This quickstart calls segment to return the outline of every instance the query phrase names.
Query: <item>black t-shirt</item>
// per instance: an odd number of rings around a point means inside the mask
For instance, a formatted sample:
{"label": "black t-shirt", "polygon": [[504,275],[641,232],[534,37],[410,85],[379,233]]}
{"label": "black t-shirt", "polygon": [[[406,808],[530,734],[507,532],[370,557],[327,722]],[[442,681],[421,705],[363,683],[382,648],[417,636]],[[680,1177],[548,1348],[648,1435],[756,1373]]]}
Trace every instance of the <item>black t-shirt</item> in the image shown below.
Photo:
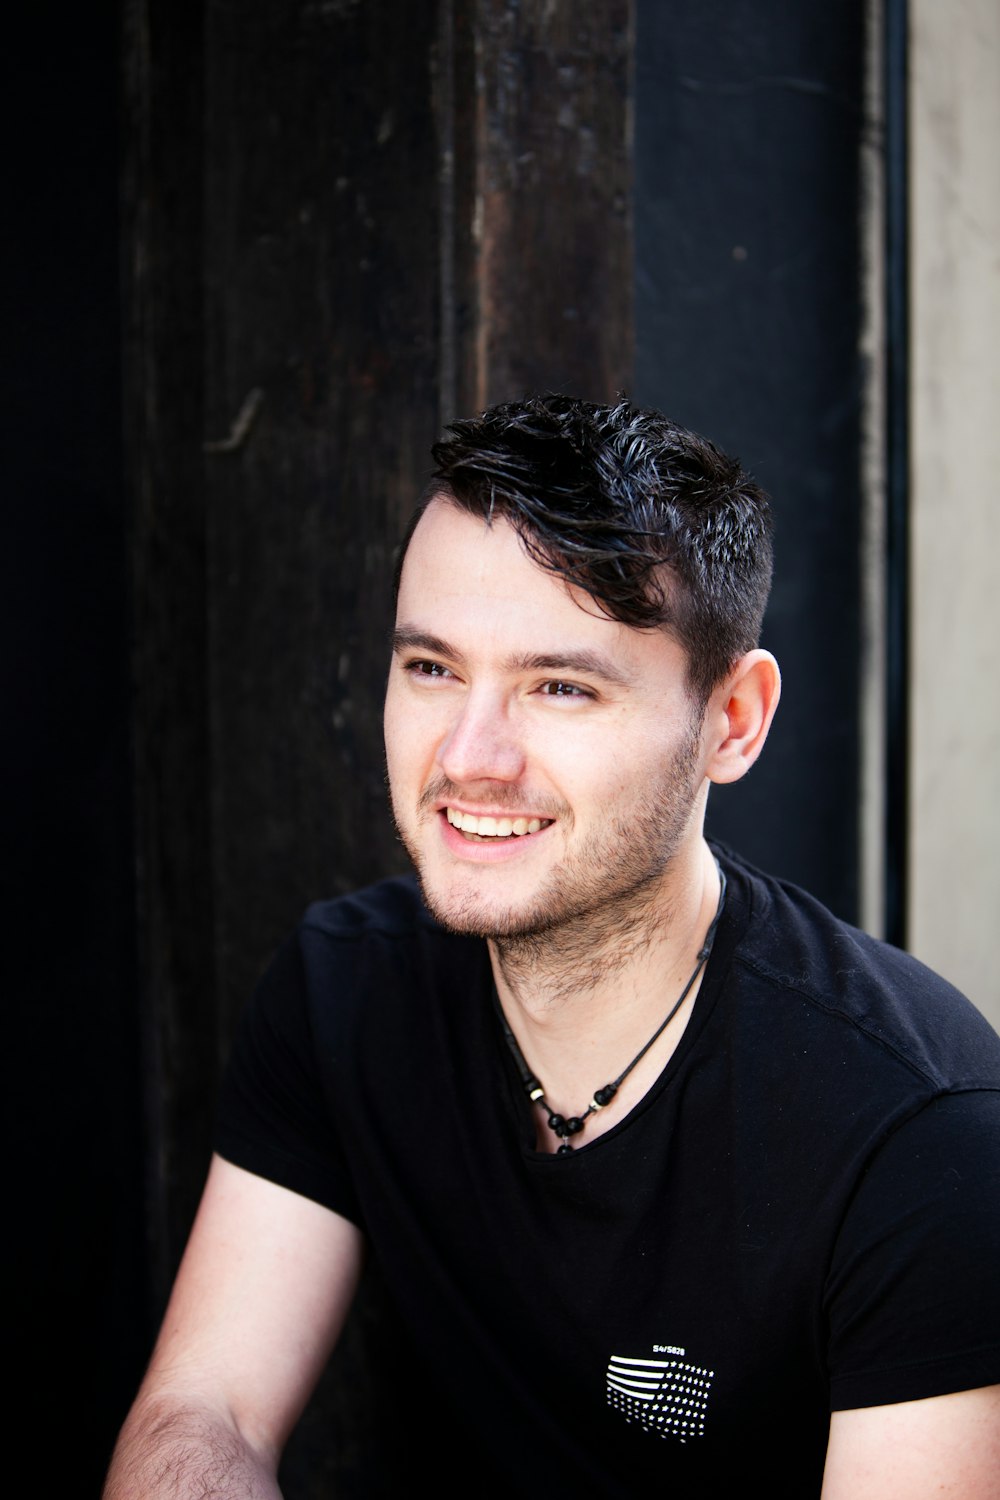
{"label": "black t-shirt", "polygon": [[415,1472],[429,1479],[476,1474],[479,1491],[633,1496],[667,1480],[682,1498],[760,1481],[770,1497],[819,1495],[831,1410],[916,1399],[1000,1381],[1000,1040],[969,1002],[914,960],[842,924],[802,891],[762,876],[719,851],[728,880],[727,903],[690,1023],[659,1079],[625,1119],[567,1157],[537,1152],[530,1109],[499,1028],[485,943],[447,933],[424,910],[415,882],[399,879],[309,910],[296,936],[277,955],[248,1010],[227,1077],[216,1145],[225,1158],[341,1212],[364,1229],[399,1316],[398,1405],[385,1420],[412,1423]]}

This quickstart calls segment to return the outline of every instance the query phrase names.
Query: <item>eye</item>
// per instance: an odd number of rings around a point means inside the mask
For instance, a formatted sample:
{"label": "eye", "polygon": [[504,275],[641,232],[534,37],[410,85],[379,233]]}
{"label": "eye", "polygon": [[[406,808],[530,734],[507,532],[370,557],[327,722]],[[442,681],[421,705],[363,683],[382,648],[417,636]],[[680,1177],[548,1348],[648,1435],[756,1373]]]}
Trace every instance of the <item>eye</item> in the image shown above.
{"label": "eye", "polygon": [[576,698],[587,699],[594,696],[590,691],[576,684],[558,680],[550,680],[542,684],[540,689],[541,695],[572,699]]}
{"label": "eye", "polygon": [[445,678],[452,676],[451,670],[438,662],[425,659],[415,659],[403,663],[403,668],[405,672],[416,677]]}

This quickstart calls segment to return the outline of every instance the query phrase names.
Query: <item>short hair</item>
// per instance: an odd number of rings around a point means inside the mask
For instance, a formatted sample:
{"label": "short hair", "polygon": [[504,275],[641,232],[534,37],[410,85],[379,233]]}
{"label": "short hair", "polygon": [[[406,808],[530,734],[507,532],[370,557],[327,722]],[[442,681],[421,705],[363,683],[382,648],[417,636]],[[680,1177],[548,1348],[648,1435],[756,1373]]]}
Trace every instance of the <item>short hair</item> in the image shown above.
{"label": "short hair", "polygon": [[496,405],[473,419],[455,421],[431,451],[436,467],[406,531],[396,568],[397,594],[407,545],[427,504],[440,497],[489,522],[499,516],[515,528],[530,559],[591,597],[604,615],[638,629],[666,628],[687,651],[689,688],[703,703],[744,653],[757,644],[772,577],[771,522],[769,499],[732,456],[654,410],[638,408],[622,397],[613,405],[599,405],[558,393]]}

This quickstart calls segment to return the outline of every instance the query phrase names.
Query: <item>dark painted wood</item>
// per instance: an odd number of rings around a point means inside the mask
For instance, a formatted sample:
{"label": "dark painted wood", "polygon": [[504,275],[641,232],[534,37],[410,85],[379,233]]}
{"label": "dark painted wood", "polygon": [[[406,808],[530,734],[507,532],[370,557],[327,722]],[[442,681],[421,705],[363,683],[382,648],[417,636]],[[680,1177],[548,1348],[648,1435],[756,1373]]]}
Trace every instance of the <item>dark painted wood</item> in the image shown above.
{"label": "dark painted wood", "polygon": [[[562,389],[594,399],[608,399],[632,380],[632,277],[630,129],[631,5],[628,0],[606,0],[585,6],[521,4],[514,0],[480,0],[462,8],[457,48],[455,167],[458,190],[456,285],[459,305],[470,309],[468,332],[457,352],[456,408],[466,411],[542,388]],[[462,47],[470,27],[475,31],[475,48]]]}
{"label": "dark painted wood", "polygon": [[[206,281],[209,313],[205,475],[210,560],[208,598],[216,944],[221,1047],[265,960],[311,898],[351,889],[401,865],[384,793],[381,717],[393,548],[429,466],[428,450],[438,428],[438,155],[431,92],[434,8],[390,5],[277,5],[208,6]],[[227,438],[248,401],[260,403],[243,438],[227,449]]]}
{"label": "dark painted wood", "polygon": [[126,429],[127,470],[132,502],[132,550],[135,645],[135,756],[140,890],[141,976],[146,1058],[150,1241],[160,1307],[177,1263],[205,1173],[205,1143],[211,1128],[217,1063],[212,1031],[216,1000],[212,899],[211,790],[207,713],[206,548],[201,442],[203,418],[202,183],[202,12],[197,0],[130,0],[125,9]]}

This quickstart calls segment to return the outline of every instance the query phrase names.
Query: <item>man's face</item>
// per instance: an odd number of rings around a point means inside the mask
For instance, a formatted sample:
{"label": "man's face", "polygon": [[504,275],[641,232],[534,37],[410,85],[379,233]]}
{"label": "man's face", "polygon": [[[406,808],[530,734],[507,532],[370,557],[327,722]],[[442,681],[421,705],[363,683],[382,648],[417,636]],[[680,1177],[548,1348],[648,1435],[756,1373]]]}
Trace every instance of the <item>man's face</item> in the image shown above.
{"label": "man's face", "polygon": [[441,499],[429,505],[410,542],[400,583],[395,646],[385,705],[385,738],[393,811],[402,838],[417,867],[429,907],[448,927],[496,938],[542,933],[578,918],[606,919],[665,887],[676,851],[698,841],[703,805],[698,716],[685,686],[685,652],[661,630],[640,632],[599,615],[591,601],[530,561],[513,529],[502,519],[490,526]]}

